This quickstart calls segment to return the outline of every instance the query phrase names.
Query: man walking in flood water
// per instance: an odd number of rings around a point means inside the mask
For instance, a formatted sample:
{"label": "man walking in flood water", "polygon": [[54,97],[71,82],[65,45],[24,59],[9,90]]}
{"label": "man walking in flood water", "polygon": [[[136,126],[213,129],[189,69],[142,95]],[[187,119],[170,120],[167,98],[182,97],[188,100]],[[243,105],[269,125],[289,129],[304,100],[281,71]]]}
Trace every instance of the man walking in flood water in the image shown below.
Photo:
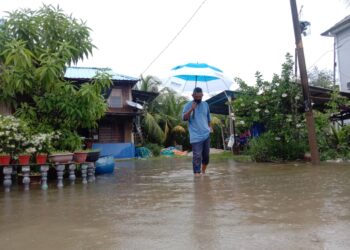
{"label": "man walking in flood water", "polygon": [[202,101],[203,95],[202,88],[196,87],[193,91],[192,98],[193,96],[193,101],[188,102],[184,107],[182,114],[182,118],[184,121],[188,121],[189,125],[190,142],[192,146],[193,156],[192,162],[193,164],[193,171],[196,176],[200,175],[201,171],[204,175],[209,162],[210,140],[210,133],[211,129],[210,122],[211,120],[209,106],[205,101]]}

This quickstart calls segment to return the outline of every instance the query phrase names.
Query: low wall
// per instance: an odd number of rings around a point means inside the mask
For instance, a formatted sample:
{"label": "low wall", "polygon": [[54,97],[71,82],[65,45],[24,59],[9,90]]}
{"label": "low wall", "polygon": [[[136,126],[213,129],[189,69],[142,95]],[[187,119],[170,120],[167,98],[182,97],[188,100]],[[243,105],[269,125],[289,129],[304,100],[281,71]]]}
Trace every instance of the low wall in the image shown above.
{"label": "low wall", "polygon": [[112,156],[116,159],[130,158],[134,158],[135,156],[135,147],[133,143],[93,143],[92,146],[93,149],[100,149],[101,153],[100,154],[101,156],[110,155],[114,155]]}

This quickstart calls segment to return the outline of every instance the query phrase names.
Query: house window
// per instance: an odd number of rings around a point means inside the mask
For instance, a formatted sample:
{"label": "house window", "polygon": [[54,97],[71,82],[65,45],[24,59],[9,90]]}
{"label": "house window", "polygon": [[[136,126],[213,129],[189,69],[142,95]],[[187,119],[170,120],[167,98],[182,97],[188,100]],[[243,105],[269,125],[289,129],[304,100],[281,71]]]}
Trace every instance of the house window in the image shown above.
{"label": "house window", "polygon": [[111,93],[108,99],[108,103],[110,108],[121,108],[123,107],[122,94],[122,90],[120,89],[112,89]]}

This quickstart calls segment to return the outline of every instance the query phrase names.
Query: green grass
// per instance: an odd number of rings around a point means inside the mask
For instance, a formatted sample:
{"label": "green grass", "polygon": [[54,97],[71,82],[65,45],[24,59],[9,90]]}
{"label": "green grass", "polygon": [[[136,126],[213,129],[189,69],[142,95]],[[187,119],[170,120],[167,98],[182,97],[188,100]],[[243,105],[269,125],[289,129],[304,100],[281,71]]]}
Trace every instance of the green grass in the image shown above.
{"label": "green grass", "polygon": [[[226,152],[212,154],[210,155],[210,159],[213,160],[221,160],[232,159],[238,162],[252,162],[251,156],[249,155],[242,155],[244,154],[239,155],[235,155],[230,151],[224,151]],[[158,160],[166,158],[188,158],[192,159],[192,157],[190,156],[172,155],[173,156],[158,155],[160,156],[151,157],[147,159]]]}
{"label": "green grass", "polygon": [[217,160],[232,159],[238,162],[252,162],[251,156],[249,155],[236,155],[234,154],[230,151],[226,151],[226,152],[214,154],[211,154],[210,157],[213,160]]}

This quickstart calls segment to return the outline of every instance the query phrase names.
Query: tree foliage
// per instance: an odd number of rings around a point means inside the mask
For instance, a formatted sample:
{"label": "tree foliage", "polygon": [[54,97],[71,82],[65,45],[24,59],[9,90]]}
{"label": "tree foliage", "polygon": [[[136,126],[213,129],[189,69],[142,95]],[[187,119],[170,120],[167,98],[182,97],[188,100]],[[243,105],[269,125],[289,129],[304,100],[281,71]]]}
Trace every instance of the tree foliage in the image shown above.
{"label": "tree foliage", "polygon": [[143,124],[143,128],[146,134],[147,140],[148,141],[162,144],[166,146],[177,144],[185,144],[187,137],[187,124],[182,121],[182,112],[183,106],[188,100],[184,97],[180,96],[175,92],[167,88],[166,88],[161,91],[159,96],[151,103],[146,107],[144,115]]}
{"label": "tree foliage", "polygon": [[111,84],[110,77],[105,71],[98,74],[91,83],[85,83],[79,86],[64,79],[66,67],[86,58],[92,53],[93,46],[90,36],[90,30],[84,22],[66,14],[58,7],[56,8],[50,5],[44,5],[38,10],[23,9],[9,12],[0,28],[0,71],[0,100],[16,108],[16,115],[28,121],[31,126],[39,130],[63,130],[75,137],[78,145],[79,138],[76,132],[77,128],[90,128],[96,126],[96,121],[104,115],[107,106],[101,92]]}
{"label": "tree foliage", "polygon": [[332,89],[338,88],[338,86],[334,86],[333,81],[333,74],[331,71],[325,70],[321,70],[316,67],[313,67],[308,73],[309,81],[309,85],[319,87],[325,88]]}
{"label": "tree foliage", "polygon": [[286,54],[286,61],[282,66],[281,76],[275,74],[271,82],[264,80],[260,72],[256,72],[256,82],[255,86],[249,86],[243,81],[239,79],[237,81],[240,87],[240,95],[237,100],[233,103],[233,107],[236,117],[237,130],[243,132],[259,124],[263,125],[265,130],[269,132],[264,135],[253,139],[250,146],[253,159],[260,161],[283,160],[290,160],[302,157],[304,153],[307,141],[305,126],[305,120],[302,111],[303,107],[302,102],[301,87],[294,81],[293,72],[293,62],[290,54]]}
{"label": "tree foliage", "polygon": [[141,74],[140,81],[137,86],[136,86],[138,90],[150,92],[158,92],[160,87],[162,83],[161,80],[154,76],[149,75],[145,77],[142,75]]}
{"label": "tree foliage", "polygon": [[330,101],[326,104],[326,108],[321,112],[317,112],[315,118],[317,137],[319,148],[320,153],[321,151],[321,160],[327,160],[341,158],[346,159],[350,159],[350,125],[339,126],[336,122],[330,122],[330,118],[331,118],[335,115],[339,114],[341,110],[345,108],[349,110],[350,104],[349,99],[345,97],[340,95],[339,90],[335,90],[331,95]]}
{"label": "tree foliage", "polygon": [[[308,149],[308,141],[304,111],[303,99],[301,91],[301,87],[295,80],[293,76],[293,62],[290,55],[287,53],[285,62],[282,66],[281,76],[275,74],[271,82],[263,80],[262,76],[258,71],[256,74],[256,85],[250,86],[240,79],[235,79],[240,87],[240,95],[234,103],[233,107],[236,117],[236,124],[239,132],[244,132],[259,124],[264,126],[265,132],[261,135],[252,139],[249,145],[252,158],[257,161],[268,161],[293,160],[302,158],[304,154]],[[335,114],[339,113],[341,109],[350,107],[350,101],[345,97],[340,95],[339,91],[333,89],[330,99],[321,110],[313,110],[315,119],[318,146],[321,154],[321,160],[340,158],[350,158],[349,149],[350,131],[349,126],[340,127],[331,122],[330,118]],[[321,82],[326,83],[322,87],[329,87],[330,82],[330,77],[328,73],[319,73],[323,71],[316,70],[310,74],[312,79],[316,79],[314,83],[321,87]]]}

